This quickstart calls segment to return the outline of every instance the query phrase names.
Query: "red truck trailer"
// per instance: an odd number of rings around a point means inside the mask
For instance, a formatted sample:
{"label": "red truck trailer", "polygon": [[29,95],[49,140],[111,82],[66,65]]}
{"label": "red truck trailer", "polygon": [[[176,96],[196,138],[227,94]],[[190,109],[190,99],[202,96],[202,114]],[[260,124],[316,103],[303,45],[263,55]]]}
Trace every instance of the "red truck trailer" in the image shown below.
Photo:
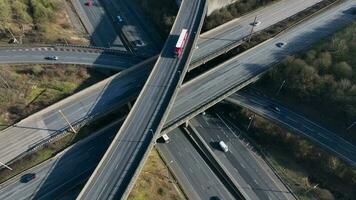
{"label": "red truck trailer", "polygon": [[186,29],[182,29],[182,30],[179,37],[175,47],[174,52],[175,56],[178,57],[180,56],[183,50],[183,47],[186,41],[188,33],[188,30]]}

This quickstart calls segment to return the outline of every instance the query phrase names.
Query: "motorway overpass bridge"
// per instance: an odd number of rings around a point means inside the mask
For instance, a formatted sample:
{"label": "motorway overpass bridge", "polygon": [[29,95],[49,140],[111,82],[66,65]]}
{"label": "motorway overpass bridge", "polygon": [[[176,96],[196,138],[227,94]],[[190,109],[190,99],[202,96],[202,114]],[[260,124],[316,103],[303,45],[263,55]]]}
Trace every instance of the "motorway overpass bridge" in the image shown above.
{"label": "motorway overpass bridge", "polygon": [[[202,26],[206,11],[206,0],[187,0],[182,2],[177,17],[166,42],[150,74],[133,107],[110,146],[85,186],[79,195],[77,199],[126,199],[133,185],[141,170],[150,150],[153,146],[155,138],[160,132],[180,86],[182,82],[189,65],[192,51],[194,47]],[[187,29],[186,41],[182,53],[176,56],[174,55],[173,51],[179,35],[183,29]]]}
{"label": "motorway overpass bridge", "polygon": [[[345,14],[346,10],[355,5],[351,0],[346,2],[317,16],[279,36],[270,40],[263,44],[242,54],[231,60],[226,62],[185,84],[181,88],[178,94],[176,102],[170,114],[167,121],[168,125],[164,125],[166,130],[179,124],[184,122],[197,113],[212,105],[220,99],[223,99],[225,95],[232,92],[240,87],[252,78],[257,76],[265,71],[274,63],[286,56],[294,53],[308,46],[322,37],[324,37],[341,27],[353,21],[355,17]],[[131,79],[126,86],[135,87],[132,91],[139,90],[139,86],[135,85],[135,77],[131,77]],[[285,41],[288,45],[282,49],[276,48],[275,43],[278,41]],[[333,147],[329,147],[342,153],[343,149],[336,149]],[[354,164],[356,159],[350,158]],[[111,87],[109,83],[105,88]]]}
{"label": "motorway overpass bridge", "polygon": [[[281,0],[275,3],[247,14],[239,18],[220,26],[200,35],[192,57],[189,70],[191,70],[228,51],[240,45],[243,41],[251,32],[251,24],[256,16],[258,21],[261,21],[261,24],[254,28],[254,32],[258,32],[268,28],[275,24],[304,10],[322,1],[320,0]],[[47,63],[51,64],[56,63],[84,64],[86,65],[121,70],[130,68],[147,57],[142,56],[137,58],[126,52],[105,48],[79,47],[54,46],[20,47],[4,47],[0,48],[0,63],[14,64],[19,63]],[[59,57],[58,61],[48,61],[43,58],[50,55],[56,55]]]}
{"label": "motorway overpass bridge", "polygon": [[[145,81],[150,70],[149,64],[145,63],[143,65],[126,70],[65,99],[23,120],[1,132],[0,137],[0,145],[1,149],[0,153],[1,161],[7,163],[12,160],[15,159],[38,146],[46,142],[55,136],[61,133],[69,127],[57,112],[58,110],[62,110],[66,115],[69,121],[73,124],[85,123],[113,109],[123,105],[137,96]],[[235,79],[242,79],[245,74],[235,73]],[[277,3],[288,7],[287,1],[283,0]],[[270,12],[270,8],[266,7],[266,11]],[[253,78],[252,74],[251,76],[244,78]],[[294,8],[299,5],[293,4]],[[334,31],[330,28],[329,32]],[[343,21],[340,25],[344,25]],[[264,12],[263,9],[259,11]],[[242,35],[237,37],[244,37]],[[279,11],[274,8],[273,10]],[[299,9],[303,9],[301,6]],[[337,29],[339,26],[335,26]]]}

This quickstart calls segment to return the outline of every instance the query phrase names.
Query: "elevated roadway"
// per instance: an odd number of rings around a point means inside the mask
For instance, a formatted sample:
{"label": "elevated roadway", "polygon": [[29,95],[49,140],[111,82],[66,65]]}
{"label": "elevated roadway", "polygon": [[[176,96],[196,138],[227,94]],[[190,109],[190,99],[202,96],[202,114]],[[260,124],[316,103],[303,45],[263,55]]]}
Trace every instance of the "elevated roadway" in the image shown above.
{"label": "elevated roadway", "polygon": [[[115,70],[124,70],[140,62],[145,58],[139,57],[135,57],[125,52],[102,50],[100,49],[90,48],[70,47],[52,46],[26,47],[0,47],[0,64],[69,64],[75,64],[99,67],[107,68]],[[45,58],[49,56],[57,56],[59,60],[49,60]]]}
{"label": "elevated roadway", "polygon": [[[296,1],[292,0],[281,0],[277,2],[257,10],[213,29],[201,35],[198,40],[196,49],[194,50],[189,70],[191,70],[208,61],[214,58],[239,45],[243,42],[243,38],[246,38],[250,33],[252,25],[250,25],[254,20],[255,16],[257,16],[257,20],[262,23],[254,28],[254,32],[261,31],[283,20],[296,14],[301,11],[310,7],[320,2],[322,0],[300,0]],[[12,52],[14,56],[20,56],[19,62],[8,56],[8,54],[2,57],[2,62],[7,63],[25,63],[44,62],[41,58],[44,53],[35,51],[30,54],[26,51],[16,52]],[[73,58],[69,53],[64,55],[61,55],[60,60],[64,60],[68,59],[78,63],[78,64],[83,62],[80,56],[78,59]],[[102,65],[101,60],[93,60],[93,64],[96,63],[97,65],[105,67],[107,65]],[[116,62],[112,62],[108,66],[115,66]],[[91,58],[91,54],[86,54],[85,57]],[[22,58],[26,56],[26,59]],[[118,65],[119,69],[121,65]]]}
{"label": "elevated roadway", "polygon": [[[256,74],[261,74],[273,64],[289,54],[290,53],[295,53],[300,50],[305,48],[322,38],[330,34],[336,30],[352,22],[355,18],[345,12],[356,5],[353,1],[349,0],[307,21],[271,40],[238,56],[231,61],[219,65],[214,73],[214,69],[185,84],[181,88],[183,92],[179,92],[175,104],[168,120],[169,124],[165,126],[167,131],[169,126],[184,122],[195,114],[194,110],[203,110],[205,102],[200,100],[213,95],[216,99],[215,91],[209,88],[216,90],[220,89],[215,86],[229,82],[222,87],[229,87],[230,84],[234,87],[245,80],[253,78]],[[122,90],[127,91],[120,96],[127,98],[127,95],[133,93],[141,88],[140,84],[136,85],[138,79],[132,79],[143,73],[139,73],[135,75],[131,73],[123,84],[111,80],[111,82],[103,82],[105,86],[97,87],[93,87],[85,93],[79,94],[76,98],[72,97],[64,106],[72,105],[71,101],[78,102],[77,110],[80,111],[81,105],[79,98],[86,96],[96,90],[100,92],[99,96],[105,96],[105,100],[101,101],[98,98],[96,106],[99,111],[101,106],[110,109],[114,108],[110,104],[120,98],[114,99],[113,92],[104,92],[105,89],[109,89],[112,86],[117,87],[114,83],[123,86]],[[288,42],[284,49],[273,49],[276,41],[281,41]],[[206,79],[205,77],[215,73],[222,71],[213,79]],[[1,144],[1,147],[5,147],[9,144],[16,144],[16,139],[7,143]],[[182,116],[182,112],[189,112],[186,110],[191,110],[186,116],[184,120]],[[214,80],[213,87],[205,84]],[[126,90],[132,86],[138,87],[130,91]],[[84,113],[85,116],[91,112],[84,111],[78,113]],[[32,122],[27,130],[29,130],[36,122]],[[47,119],[56,121],[54,116]],[[39,114],[37,122],[42,122]],[[287,55],[281,52],[288,50]],[[236,79],[234,84],[231,83],[232,79]],[[260,55],[266,53],[267,58]],[[181,108],[185,109],[181,112],[177,111]],[[172,118],[173,115],[177,115],[177,119]],[[67,110],[73,112],[75,108]],[[194,104],[192,107],[187,104]],[[249,70],[253,66],[253,71]],[[194,88],[192,85],[198,85]],[[35,134],[29,134],[33,137]],[[108,100],[108,104],[104,103]],[[299,42],[300,39],[304,42]],[[211,98],[206,100],[211,101]],[[62,126],[65,127],[65,122]],[[121,80],[119,76],[118,80]]]}
{"label": "elevated roadway", "polygon": [[[21,121],[14,126],[12,126],[0,133],[0,154],[1,162],[8,162],[31,149],[37,144],[47,140],[55,136],[60,132],[68,128],[68,126],[58,113],[59,108],[68,116],[70,123],[78,123],[113,109],[133,99],[137,96],[145,81],[151,68],[143,66],[130,69],[108,79],[66,99],[53,105],[36,114]],[[241,69],[241,73],[236,72],[234,79],[239,79],[241,83],[254,77],[255,74],[245,72],[249,69],[246,65],[245,68]],[[327,29],[329,34],[345,24],[349,21],[344,21],[333,29]],[[261,69],[258,74],[263,73],[266,68],[262,66],[255,66]],[[344,18],[349,18],[347,14]],[[225,74],[221,72],[221,77]],[[305,7],[300,7],[301,10]]]}
{"label": "elevated roadway", "polygon": [[[160,55],[149,77],[137,99],[132,109],[106,153],[80,194],[77,199],[111,199],[126,198],[147,157],[149,151],[153,146],[153,142],[156,134],[159,134],[165,120],[176,95],[178,88],[183,80],[186,71],[189,65],[192,49],[199,34],[206,12],[206,0],[189,0],[182,3],[170,34]],[[188,29],[187,38],[182,53],[178,56],[174,56],[174,48],[182,29]]]}
{"label": "elevated roadway", "polygon": [[[227,101],[238,105],[251,110],[261,116],[271,120],[276,123],[285,127],[294,132],[296,132],[318,144],[323,148],[328,150],[340,157],[356,166],[355,164],[356,158],[356,146],[334,133],[320,125],[306,118],[305,116],[298,114],[284,106],[280,105],[278,102],[250,93],[243,92],[239,92],[232,95],[226,99]],[[278,107],[281,111],[276,111],[274,107]]]}

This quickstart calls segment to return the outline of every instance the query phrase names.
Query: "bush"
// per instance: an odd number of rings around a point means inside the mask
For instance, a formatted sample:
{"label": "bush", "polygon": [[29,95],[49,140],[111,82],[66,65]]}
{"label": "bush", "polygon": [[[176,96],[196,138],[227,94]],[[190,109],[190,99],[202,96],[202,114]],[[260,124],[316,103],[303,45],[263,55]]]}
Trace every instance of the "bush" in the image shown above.
{"label": "bush", "polygon": [[302,55],[296,57],[292,56],[287,58],[276,68],[271,71],[265,79],[265,81],[269,81],[267,85],[272,86],[274,90],[278,88],[283,80],[287,80],[283,91],[285,95],[291,98],[297,98],[299,101],[312,106],[324,114],[328,114],[330,117],[338,120],[346,126],[356,119],[356,75],[353,70],[356,70],[356,53],[354,45],[356,45],[356,37],[352,34],[356,32],[356,23],[338,32],[331,37],[323,41]]}

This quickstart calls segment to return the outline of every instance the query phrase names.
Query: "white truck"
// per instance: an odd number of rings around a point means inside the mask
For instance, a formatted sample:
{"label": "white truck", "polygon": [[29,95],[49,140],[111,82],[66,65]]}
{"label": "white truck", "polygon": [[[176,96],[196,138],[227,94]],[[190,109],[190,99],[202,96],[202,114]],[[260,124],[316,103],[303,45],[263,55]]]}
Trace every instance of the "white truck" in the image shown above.
{"label": "white truck", "polygon": [[228,152],[228,146],[224,143],[226,142],[221,141],[220,140],[219,145],[224,152]]}

